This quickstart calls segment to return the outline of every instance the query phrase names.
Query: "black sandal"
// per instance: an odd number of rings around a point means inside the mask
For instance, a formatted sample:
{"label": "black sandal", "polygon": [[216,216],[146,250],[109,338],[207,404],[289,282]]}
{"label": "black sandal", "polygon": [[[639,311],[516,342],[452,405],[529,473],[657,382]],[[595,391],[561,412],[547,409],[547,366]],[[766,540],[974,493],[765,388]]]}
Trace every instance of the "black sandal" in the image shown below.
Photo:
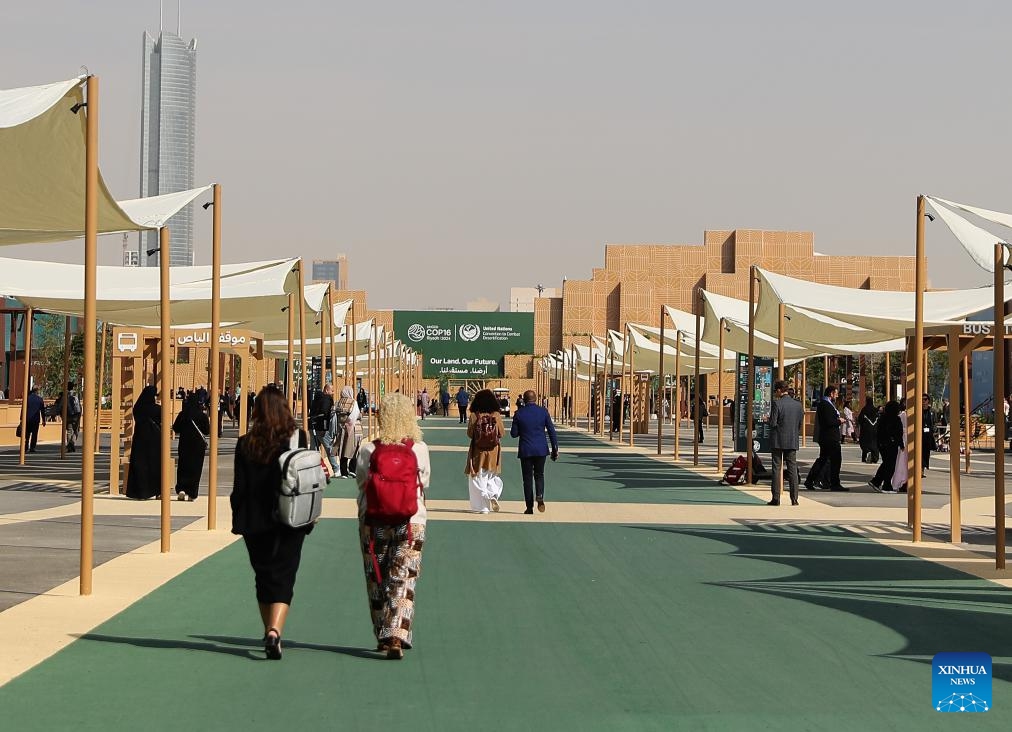
{"label": "black sandal", "polygon": [[267,659],[272,660],[280,660],[282,657],[281,640],[280,633],[276,628],[270,627],[264,638],[264,648]]}

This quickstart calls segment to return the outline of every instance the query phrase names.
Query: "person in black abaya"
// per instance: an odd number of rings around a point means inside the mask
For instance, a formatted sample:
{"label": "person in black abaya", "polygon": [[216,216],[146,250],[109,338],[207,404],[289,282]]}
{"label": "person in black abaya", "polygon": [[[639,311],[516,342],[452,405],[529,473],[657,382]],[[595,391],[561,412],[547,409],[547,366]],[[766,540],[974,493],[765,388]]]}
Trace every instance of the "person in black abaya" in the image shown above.
{"label": "person in black abaya", "polygon": [[207,445],[207,439],[211,429],[209,419],[200,406],[199,398],[195,395],[187,399],[172,425],[173,431],[179,436],[176,490],[178,501],[193,501],[197,496]]}
{"label": "person in black abaya", "polygon": [[141,500],[151,498],[160,495],[161,456],[160,444],[161,426],[160,406],[155,402],[156,388],[150,384],[142,392],[133,406],[134,430],[130,455],[126,494],[129,498]]}

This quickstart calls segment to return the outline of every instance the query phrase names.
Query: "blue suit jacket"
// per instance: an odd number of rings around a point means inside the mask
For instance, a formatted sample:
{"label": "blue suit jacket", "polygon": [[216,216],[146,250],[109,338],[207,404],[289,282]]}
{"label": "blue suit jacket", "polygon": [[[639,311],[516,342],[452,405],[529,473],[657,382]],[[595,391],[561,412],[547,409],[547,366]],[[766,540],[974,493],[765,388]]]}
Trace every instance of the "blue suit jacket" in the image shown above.
{"label": "blue suit jacket", "polygon": [[[519,458],[530,457],[547,456],[549,452],[548,441],[550,440],[552,451],[558,452],[558,443],[555,428],[549,413],[545,408],[533,403],[528,403],[521,408],[514,414],[510,432],[512,437],[519,437],[518,454]],[[547,431],[548,439],[544,436]]]}

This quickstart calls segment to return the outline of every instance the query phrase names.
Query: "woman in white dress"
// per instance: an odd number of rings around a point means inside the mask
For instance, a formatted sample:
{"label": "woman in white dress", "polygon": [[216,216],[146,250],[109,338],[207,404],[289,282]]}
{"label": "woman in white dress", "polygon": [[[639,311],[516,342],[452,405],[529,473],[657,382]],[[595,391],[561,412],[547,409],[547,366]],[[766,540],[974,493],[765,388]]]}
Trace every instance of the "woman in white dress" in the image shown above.
{"label": "woman in white dress", "polygon": [[501,476],[501,440],[504,435],[504,426],[497,397],[491,390],[483,389],[475,394],[471,404],[466,433],[470,439],[465,472],[468,477],[468,485],[471,511],[486,514],[491,511],[499,512],[499,500],[503,487]]}

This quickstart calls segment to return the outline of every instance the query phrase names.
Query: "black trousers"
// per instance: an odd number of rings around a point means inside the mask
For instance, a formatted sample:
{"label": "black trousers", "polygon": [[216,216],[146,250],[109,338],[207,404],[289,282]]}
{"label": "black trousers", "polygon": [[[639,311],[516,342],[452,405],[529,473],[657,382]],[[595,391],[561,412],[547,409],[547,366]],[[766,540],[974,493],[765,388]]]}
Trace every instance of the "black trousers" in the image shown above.
{"label": "black trousers", "polygon": [[842,452],[841,443],[834,440],[830,440],[820,444],[820,459],[824,459],[828,461],[830,465],[830,486],[835,487],[841,485],[840,480],[840,473],[842,465]]}
{"label": "black trousers", "polygon": [[526,507],[532,510],[536,496],[539,501],[544,499],[544,469],[547,456],[538,456],[536,457],[520,457],[523,485]]}
{"label": "black trousers", "polygon": [[467,408],[465,404],[464,406],[458,405],[459,417],[459,423],[465,423],[467,419],[466,414]]}
{"label": "black trousers", "polygon": [[[880,449],[881,462],[871,482],[878,487],[892,488],[891,482],[899,453],[899,449],[898,445],[882,445]],[[906,459],[905,452],[904,459]]]}
{"label": "black trousers", "polygon": [[26,450],[35,451],[37,445],[39,429],[40,429],[40,420],[33,422],[29,421],[27,424],[26,443]]}

